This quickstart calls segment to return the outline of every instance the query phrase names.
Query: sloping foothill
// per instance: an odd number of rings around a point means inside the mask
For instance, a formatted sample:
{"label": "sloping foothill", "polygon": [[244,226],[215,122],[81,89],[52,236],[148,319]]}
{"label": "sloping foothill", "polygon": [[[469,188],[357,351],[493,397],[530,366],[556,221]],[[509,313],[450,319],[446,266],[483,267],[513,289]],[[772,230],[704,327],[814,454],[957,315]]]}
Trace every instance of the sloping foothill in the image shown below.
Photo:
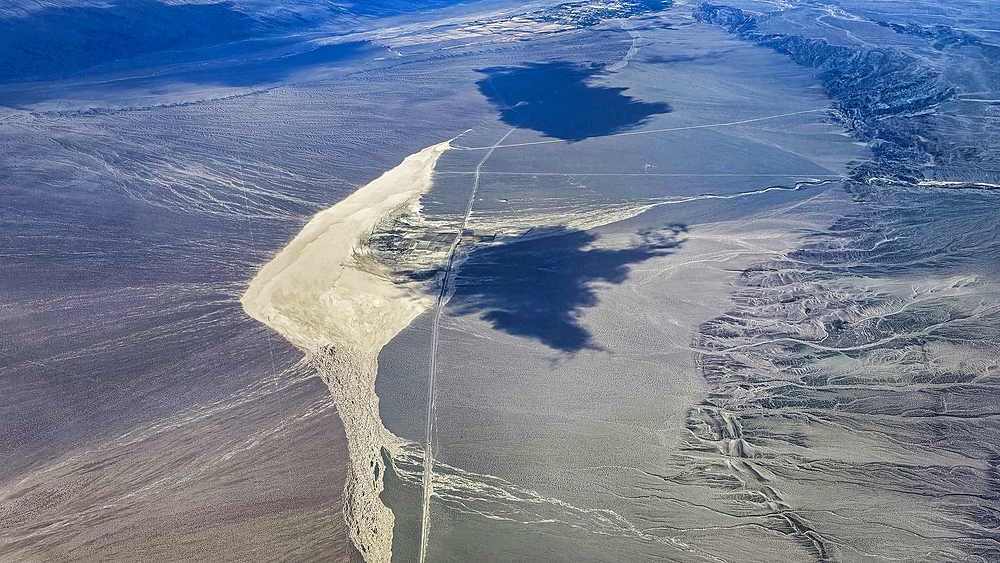
{"label": "sloping foothill", "polygon": [[[47,7],[17,18],[0,19],[0,103],[12,107],[31,108],[32,104],[55,99],[97,100],[128,92],[147,92],[168,97],[193,85],[234,88],[264,87],[282,82],[303,71],[362,58],[370,60],[384,53],[384,49],[363,41],[342,41],[309,31],[315,23],[290,12],[250,15],[231,2],[170,5],[150,0],[141,0],[100,7]],[[52,81],[69,80],[73,82],[52,86]]]}
{"label": "sloping foothill", "polygon": [[[781,13],[759,14],[732,7],[705,3],[694,9],[696,20],[720,26],[743,39],[784,54],[798,64],[816,69],[817,77],[852,134],[870,146],[875,156],[874,162],[858,165],[852,174],[856,186],[861,186],[874,179],[893,178],[911,184],[936,173],[926,167],[928,162],[953,164],[961,161],[970,169],[982,168],[978,163],[989,159],[989,143],[970,143],[955,132],[955,124],[948,118],[961,118],[947,110],[940,116],[945,103],[954,100],[961,92],[959,85],[952,83],[941,71],[903,49],[891,47],[868,48],[857,46],[832,45],[822,38],[769,32],[772,22],[782,17]],[[953,36],[939,28],[896,26],[874,21],[873,25],[889,26],[898,32],[922,36],[942,48],[937,35]],[[979,45],[986,45],[963,36],[956,41]]]}
{"label": "sloping foothill", "polygon": [[[0,84],[101,74],[126,68],[146,68],[151,64],[174,63],[245,54],[252,58],[263,50],[302,42],[302,33],[320,30],[326,35],[341,33],[356,26],[365,18],[372,18],[463,3],[452,0],[433,0],[426,2],[387,0],[358,3],[274,3],[265,1],[248,4],[227,1],[189,3],[152,0],[120,0],[96,5],[70,6],[59,4],[34,3],[20,10],[11,8],[0,13]],[[328,61],[339,55],[333,46],[317,48],[301,60],[283,60],[283,66],[307,64],[318,59]],[[229,84],[224,76],[217,81],[229,85],[243,85],[253,73],[245,71],[235,84]],[[275,64],[265,70],[271,78],[276,75]]]}
{"label": "sloping foothill", "polygon": [[142,0],[100,7],[90,6],[47,7],[30,13],[23,17],[0,20],[0,73],[0,82],[6,83],[31,79],[43,79],[75,74],[97,65],[160,51],[190,49],[245,39],[265,32],[265,23],[237,10],[232,3],[168,5],[151,0]]}

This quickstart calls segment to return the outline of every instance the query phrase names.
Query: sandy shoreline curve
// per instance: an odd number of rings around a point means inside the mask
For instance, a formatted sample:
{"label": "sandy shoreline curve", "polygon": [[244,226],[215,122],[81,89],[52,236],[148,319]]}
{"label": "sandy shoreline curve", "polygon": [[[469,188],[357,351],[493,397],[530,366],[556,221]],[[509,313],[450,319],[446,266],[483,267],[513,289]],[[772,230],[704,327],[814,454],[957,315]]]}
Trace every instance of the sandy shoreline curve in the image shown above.
{"label": "sandy shoreline curve", "polygon": [[380,220],[402,206],[411,205],[431,187],[434,165],[452,141],[447,141],[423,149],[335,205],[315,215],[282,251],[261,268],[240,300],[246,313],[274,330],[303,351],[329,387],[344,425],[352,468],[345,487],[345,514],[351,539],[368,563],[390,562],[394,515],[380,500],[384,470],[380,449],[395,450],[404,442],[386,429],[380,420],[375,385],[378,353],[394,336],[434,303],[430,298],[373,273],[356,259],[364,240]]}

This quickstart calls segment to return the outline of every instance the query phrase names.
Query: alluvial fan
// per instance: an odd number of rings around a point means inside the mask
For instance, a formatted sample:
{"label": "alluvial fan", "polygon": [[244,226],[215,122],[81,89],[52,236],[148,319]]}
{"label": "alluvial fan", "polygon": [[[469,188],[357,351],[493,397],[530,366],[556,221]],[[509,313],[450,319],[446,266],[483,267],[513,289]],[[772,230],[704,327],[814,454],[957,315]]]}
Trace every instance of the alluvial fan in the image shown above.
{"label": "alluvial fan", "polygon": [[706,401],[691,411],[689,452],[730,478],[732,508],[748,514],[768,516],[773,526],[799,538],[822,560],[855,560],[863,556],[927,561],[966,559],[992,561],[999,555],[993,523],[997,514],[997,411],[1000,292],[991,258],[1000,250],[993,223],[996,196],[981,191],[960,196],[945,190],[895,188],[878,203],[869,201],[863,216],[847,218],[783,260],[759,264],[743,273],[731,312],[703,324],[697,342],[699,365],[712,389]]}

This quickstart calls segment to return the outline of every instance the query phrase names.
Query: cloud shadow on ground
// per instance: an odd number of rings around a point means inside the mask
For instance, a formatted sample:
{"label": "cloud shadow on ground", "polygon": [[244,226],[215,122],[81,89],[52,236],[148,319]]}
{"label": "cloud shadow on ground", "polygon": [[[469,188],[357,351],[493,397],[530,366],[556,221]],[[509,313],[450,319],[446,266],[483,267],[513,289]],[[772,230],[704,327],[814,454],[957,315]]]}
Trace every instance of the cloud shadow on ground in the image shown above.
{"label": "cloud shadow on ground", "polygon": [[593,282],[620,284],[628,278],[631,264],[637,264],[654,257],[667,255],[682,244],[686,226],[670,225],[663,229],[639,232],[635,246],[622,249],[607,249],[592,246],[599,236],[589,232],[564,230],[554,236],[475,250],[458,272],[455,293],[448,306],[461,315],[477,314],[492,324],[495,329],[514,335],[535,339],[555,350],[570,353],[587,348],[596,348],[591,341],[591,334],[577,321],[583,308],[597,306],[598,299]]}
{"label": "cloud shadow on ground", "polygon": [[642,102],[624,94],[625,88],[590,85],[588,81],[603,70],[597,65],[584,66],[562,61],[542,64],[531,64],[520,67],[494,67],[477,70],[486,76],[476,83],[481,93],[499,109],[502,121],[513,126],[533,129],[551,137],[571,141],[623,132],[645,122],[650,115],[672,112],[670,105],[664,102],[650,103]]}

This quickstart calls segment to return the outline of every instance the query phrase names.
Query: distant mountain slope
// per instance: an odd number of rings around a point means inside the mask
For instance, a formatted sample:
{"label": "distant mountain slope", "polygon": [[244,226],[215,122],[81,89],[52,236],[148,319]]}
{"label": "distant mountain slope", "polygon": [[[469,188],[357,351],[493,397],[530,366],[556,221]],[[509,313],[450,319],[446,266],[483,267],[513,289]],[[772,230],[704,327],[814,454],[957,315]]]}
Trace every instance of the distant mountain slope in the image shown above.
{"label": "distant mountain slope", "polygon": [[55,2],[8,4],[0,11],[0,83],[63,77],[84,73],[98,65],[115,62],[153,53],[174,53],[255,38],[269,38],[286,36],[329,24],[346,23],[367,17],[378,17],[463,3],[455,0],[431,0],[423,2],[384,0],[365,2],[341,2],[295,3],[263,2],[167,3],[154,0],[123,0],[104,4],[84,2]]}

